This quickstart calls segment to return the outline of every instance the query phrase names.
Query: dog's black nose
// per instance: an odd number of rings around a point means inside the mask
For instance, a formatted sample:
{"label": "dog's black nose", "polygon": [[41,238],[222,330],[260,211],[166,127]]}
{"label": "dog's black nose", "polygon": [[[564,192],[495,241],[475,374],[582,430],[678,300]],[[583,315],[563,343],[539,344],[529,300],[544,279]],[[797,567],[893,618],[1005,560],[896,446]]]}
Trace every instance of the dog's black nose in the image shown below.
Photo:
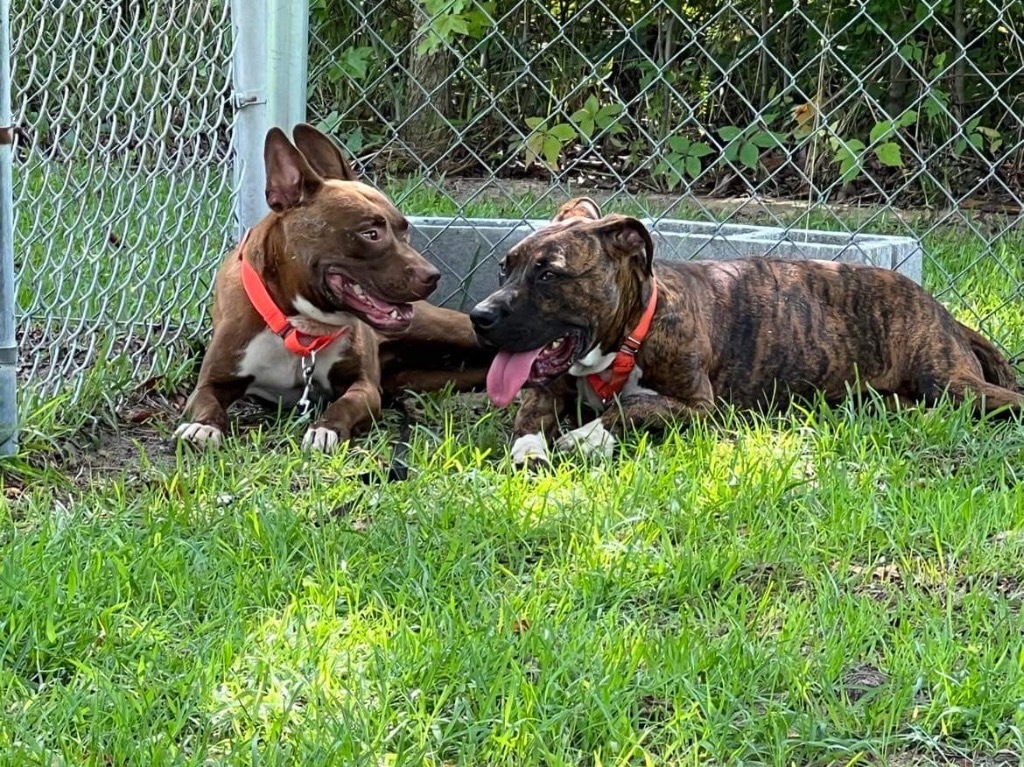
{"label": "dog's black nose", "polygon": [[486,302],[482,302],[474,307],[469,314],[470,318],[475,330],[485,332],[492,329],[499,323],[506,313],[503,307]]}

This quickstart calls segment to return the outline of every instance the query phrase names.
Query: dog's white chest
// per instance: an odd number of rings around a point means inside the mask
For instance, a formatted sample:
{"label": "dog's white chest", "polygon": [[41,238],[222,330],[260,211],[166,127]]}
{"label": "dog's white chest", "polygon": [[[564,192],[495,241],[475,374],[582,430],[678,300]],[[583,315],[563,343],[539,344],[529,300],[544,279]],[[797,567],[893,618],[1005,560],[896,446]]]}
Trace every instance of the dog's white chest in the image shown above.
{"label": "dog's white chest", "polygon": [[[243,354],[237,372],[240,377],[252,376],[253,380],[246,389],[246,394],[293,407],[298,402],[304,389],[302,358],[290,352],[285,348],[283,339],[268,329],[262,331],[250,341]],[[328,375],[331,368],[351,347],[350,333],[338,339],[316,354],[313,372],[314,394],[320,398],[334,396]]]}
{"label": "dog's white chest", "polygon": [[[576,378],[577,389],[579,398],[592,409],[599,412],[603,411],[607,407],[594,391],[587,380],[587,376],[596,373],[602,373],[610,367],[616,356],[614,352],[602,355],[599,348],[595,348],[579,360],[570,368],[569,373]],[[634,366],[618,396],[624,397],[636,394],[655,394],[656,392],[639,385],[644,371],[638,366]]]}

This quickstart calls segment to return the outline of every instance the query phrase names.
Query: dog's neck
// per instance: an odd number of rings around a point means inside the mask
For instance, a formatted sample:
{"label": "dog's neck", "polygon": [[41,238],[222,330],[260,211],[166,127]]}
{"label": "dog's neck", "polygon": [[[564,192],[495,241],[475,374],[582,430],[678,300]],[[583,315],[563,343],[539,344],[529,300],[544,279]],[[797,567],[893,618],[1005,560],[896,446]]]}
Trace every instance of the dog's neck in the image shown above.
{"label": "dog's neck", "polygon": [[633,269],[621,289],[618,306],[608,323],[606,332],[599,334],[599,342],[596,348],[601,350],[602,354],[615,354],[625,339],[636,327],[640,321],[651,297],[653,277]]}
{"label": "dog's neck", "polygon": [[611,321],[607,332],[599,335],[599,342],[578,359],[569,369],[569,374],[578,377],[599,373],[607,370],[614,360],[624,340],[638,325],[651,296],[653,277],[632,272],[626,288],[622,292],[618,307]]}
{"label": "dog's neck", "polygon": [[283,259],[287,257],[287,240],[283,231],[283,224],[279,218],[271,216],[266,218],[251,229],[245,244],[243,256],[260,276],[276,305],[287,315],[295,314],[295,308],[293,303],[294,295],[290,294],[286,271],[280,268]]}
{"label": "dog's neck", "polygon": [[303,294],[302,285],[289,278],[290,272],[286,266],[288,259],[295,260],[295,255],[288,252],[287,239],[284,230],[284,222],[279,218],[269,217],[253,228],[246,243],[244,256],[259,274],[276,305],[304,332],[314,335],[331,333],[338,327],[350,325],[356,321],[356,317],[348,312],[323,310],[316,306]]}

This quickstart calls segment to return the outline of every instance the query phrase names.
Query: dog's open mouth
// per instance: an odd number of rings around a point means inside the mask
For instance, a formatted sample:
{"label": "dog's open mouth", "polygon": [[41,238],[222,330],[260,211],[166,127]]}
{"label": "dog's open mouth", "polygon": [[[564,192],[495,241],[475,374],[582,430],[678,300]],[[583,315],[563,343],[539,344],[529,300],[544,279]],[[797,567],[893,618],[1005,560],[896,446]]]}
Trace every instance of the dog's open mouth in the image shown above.
{"label": "dog's open mouth", "polygon": [[372,293],[358,283],[337,271],[328,271],[326,278],[327,285],[333,295],[346,307],[358,315],[374,328],[387,331],[401,331],[407,329],[413,319],[414,309],[410,303],[402,303],[390,302]]}
{"label": "dog's open mouth", "polygon": [[487,374],[487,391],[490,399],[497,407],[504,407],[511,403],[525,384],[539,385],[547,382],[566,372],[575,360],[581,347],[581,334],[577,331],[572,331],[541,347],[521,352],[498,351]]}

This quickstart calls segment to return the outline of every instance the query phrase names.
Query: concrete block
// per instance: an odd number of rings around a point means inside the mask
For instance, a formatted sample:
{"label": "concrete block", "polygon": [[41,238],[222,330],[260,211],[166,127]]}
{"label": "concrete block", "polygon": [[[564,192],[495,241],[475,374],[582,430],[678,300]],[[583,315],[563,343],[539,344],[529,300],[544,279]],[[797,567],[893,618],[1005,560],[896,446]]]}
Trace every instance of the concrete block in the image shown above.
{"label": "concrete block", "polygon": [[[660,219],[643,221],[653,234],[656,258],[722,260],[759,256],[794,259],[818,259],[865,263],[898,271],[920,283],[923,255],[920,242],[911,237],[859,233],[855,234],[773,227]],[[533,231],[547,225],[547,220],[488,219],[410,217],[412,244],[442,270],[442,280],[433,298],[438,304],[466,311],[489,294],[497,286],[497,264],[503,254]]]}

